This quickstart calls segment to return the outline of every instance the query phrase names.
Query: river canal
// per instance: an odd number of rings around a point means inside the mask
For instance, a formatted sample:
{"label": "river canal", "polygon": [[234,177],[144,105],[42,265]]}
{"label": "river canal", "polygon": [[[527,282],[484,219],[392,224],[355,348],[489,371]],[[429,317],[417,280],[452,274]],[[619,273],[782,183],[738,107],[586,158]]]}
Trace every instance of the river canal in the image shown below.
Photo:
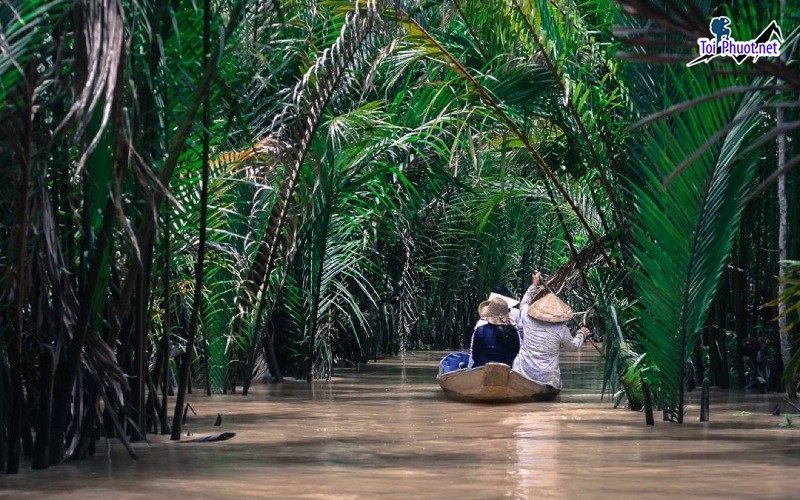
{"label": "river canal", "polygon": [[[296,382],[256,386],[250,395],[192,395],[190,401],[198,415],[190,415],[186,429],[196,437],[218,432],[236,432],[230,441],[207,443],[170,442],[166,436],[150,436],[150,444],[135,443],[139,461],[130,460],[118,442],[99,441],[98,454],[86,461],[65,463],[46,471],[31,471],[26,465],[18,476],[0,476],[0,496],[39,498],[52,495],[61,498],[225,498],[248,497],[291,498],[426,498],[449,499],[496,498],[674,498],[678,497],[759,498],[800,498],[800,429],[779,427],[785,418],[770,415],[781,396],[714,392],[709,423],[698,423],[697,393],[690,393],[685,425],[657,421],[655,427],[645,427],[643,414],[614,408],[600,397],[601,366],[597,354],[587,347],[580,353],[563,354],[564,390],[559,402],[497,406],[466,404],[445,400],[434,378],[440,353],[418,353],[370,364],[359,370],[340,370],[332,382]],[[218,412],[222,415],[222,427],[212,426]]]}

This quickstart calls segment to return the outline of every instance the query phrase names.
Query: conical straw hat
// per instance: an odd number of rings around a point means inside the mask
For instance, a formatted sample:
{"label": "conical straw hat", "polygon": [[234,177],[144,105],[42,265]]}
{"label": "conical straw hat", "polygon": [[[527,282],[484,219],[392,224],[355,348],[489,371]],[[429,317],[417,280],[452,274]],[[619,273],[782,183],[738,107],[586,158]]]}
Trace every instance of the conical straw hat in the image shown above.
{"label": "conical straw hat", "polygon": [[574,316],[571,308],[553,293],[548,293],[543,297],[530,305],[528,309],[528,315],[537,320],[552,323],[560,323],[568,321]]}

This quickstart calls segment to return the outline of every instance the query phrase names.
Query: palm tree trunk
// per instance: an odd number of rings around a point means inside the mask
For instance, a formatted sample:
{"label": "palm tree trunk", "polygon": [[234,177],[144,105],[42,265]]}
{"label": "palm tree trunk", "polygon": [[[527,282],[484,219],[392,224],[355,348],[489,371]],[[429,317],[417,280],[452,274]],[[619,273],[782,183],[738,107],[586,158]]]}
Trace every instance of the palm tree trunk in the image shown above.
{"label": "palm tree trunk", "polygon": [[747,309],[748,291],[747,262],[747,243],[749,235],[744,230],[751,218],[746,216],[738,239],[738,245],[733,262],[733,271],[732,297],[734,302],[735,326],[737,343],[735,363],[738,378],[737,382],[740,389],[744,388],[746,384],[744,362],[744,347],[747,334]]}
{"label": "palm tree trunk", "polygon": [[[8,354],[11,379],[11,406],[19,410],[24,407],[22,371],[22,340],[24,328],[25,295],[29,206],[29,183],[32,157],[32,89],[26,89],[24,98],[25,102],[22,111],[23,116],[22,147],[20,151],[20,178],[18,186],[19,193],[16,210],[17,231],[16,238],[16,303],[13,333],[9,341]],[[19,466],[22,417],[22,411],[12,411],[7,452],[6,473],[13,474],[18,472]],[[28,64],[29,77],[31,71]]]}
{"label": "palm tree trunk", "polygon": [[[139,274],[135,326],[136,324],[134,353],[135,361],[135,392],[134,397],[136,416],[134,420],[139,428],[141,434],[134,432],[131,441],[137,441],[145,438],[146,430],[146,409],[145,400],[146,378],[146,350],[146,323],[148,284],[147,275],[150,273],[146,271]],[[143,250],[142,255],[145,267],[149,268],[149,250]]]}
{"label": "palm tree trunk", "polygon": [[[786,182],[786,175],[782,174],[778,179],[777,184],[779,211],[778,243],[779,259],[779,273],[778,296],[781,297],[785,291],[786,266],[788,242],[788,208]],[[791,358],[790,332],[787,331],[786,302],[782,299],[778,304],[778,325],[780,340],[781,359],[784,367],[788,366]],[[782,132],[777,139],[777,150],[778,170],[782,169],[786,162],[786,136]],[[797,397],[794,385],[794,380],[786,380],[786,392],[789,397]],[[783,108],[777,108],[776,115],[776,127],[780,128],[783,124]]]}
{"label": "palm tree trunk", "polygon": [[[210,122],[210,93],[206,93],[204,97],[202,122],[203,130],[203,193],[205,196],[205,200],[201,200],[201,231],[203,232],[201,238],[201,248],[204,240],[207,221],[207,190],[209,162]],[[204,65],[206,69],[209,67],[210,43],[210,7],[209,0],[205,0],[204,7],[204,39],[203,43]],[[207,397],[211,395],[210,365],[207,333],[202,336],[202,352],[201,357],[204,367],[204,372]]]}
{"label": "palm tree trunk", "polygon": [[[265,281],[262,288],[262,292],[256,312],[255,327],[253,331],[250,343],[250,347],[245,354],[246,364],[243,375],[242,396],[248,396],[256,360],[257,356],[257,349],[261,343],[264,347],[265,356],[270,354],[268,350],[269,342],[266,335],[261,335],[261,332],[266,330],[268,327],[270,313],[265,313],[266,306],[267,304],[269,281]],[[267,361],[269,366],[270,359],[267,357]],[[284,273],[284,277],[288,273]]]}
{"label": "palm tree trunk", "polygon": [[[786,174],[778,176],[777,184],[779,211],[778,245],[779,255],[778,297],[781,297],[785,289],[786,265],[788,240]],[[785,300],[781,300],[778,304],[778,325],[780,340],[781,358],[784,369],[789,363],[791,356],[790,333],[787,329],[786,306]],[[777,170],[782,170],[786,162],[786,136],[782,132],[777,138]],[[779,128],[784,124],[783,107],[777,107],[776,112],[776,127]],[[789,397],[797,397],[794,385],[794,380],[786,380],[786,390]],[[783,22],[786,0],[780,0],[779,7],[781,22]],[[783,82],[778,80],[779,84]]]}
{"label": "palm tree trunk", "polygon": [[32,469],[46,469],[49,465],[49,447],[51,423],[54,376],[55,362],[54,353],[45,346],[39,358],[40,366],[40,387],[39,408],[36,426],[36,437],[32,462]]}
{"label": "palm tree trunk", "polygon": [[162,371],[161,378],[162,402],[159,415],[161,426],[161,435],[169,434],[169,430],[167,418],[168,395],[170,384],[170,375],[169,371],[171,350],[170,345],[171,323],[171,313],[170,272],[171,257],[170,254],[170,208],[168,203],[165,207],[164,224],[164,265],[163,288],[164,312],[164,321],[163,332],[161,341],[162,363],[160,367]]}

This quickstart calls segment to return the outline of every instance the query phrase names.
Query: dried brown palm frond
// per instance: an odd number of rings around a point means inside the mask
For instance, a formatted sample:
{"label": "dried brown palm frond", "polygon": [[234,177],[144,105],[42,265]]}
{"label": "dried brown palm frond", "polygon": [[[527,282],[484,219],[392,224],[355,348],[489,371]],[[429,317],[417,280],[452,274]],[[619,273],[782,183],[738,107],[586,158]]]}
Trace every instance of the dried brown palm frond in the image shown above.
{"label": "dried brown palm frond", "polygon": [[273,272],[289,208],[308,149],[321,121],[322,113],[338,85],[341,77],[356,58],[359,49],[368,34],[374,27],[379,18],[377,7],[374,2],[369,2],[364,10],[356,9],[347,14],[340,33],[333,45],[325,50],[294,87],[291,102],[274,119],[272,140],[282,146],[278,158],[284,166],[284,177],[276,193],[265,231],[239,297],[238,312],[240,316],[252,312],[254,298]]}
{"label": "dried brown palm frond", "polygon": [[253,144],[253,146],[240,150],[229,151],[221,153],[210,162],[211,168],[219,168],[224,166],[227,169],[232,169],[244,164],[249,161],[257,160],[263,162],[267,168],[258,171],[248,168],[248,177],[257,177],[261,179],[265,182],[269,180],[275,169],[277,163],[278,155],[284,150],[289,148],[290,144],[282,144],[277,138],[270,136]]}
{"label": "dried brown palm frond", "polygon": [[111,118],[112,107],[118,83],[116,76],[124,54],[123,48],[125,23],[122,2],[118,0],[85,0],[76,6],[75,13],[82,23],[81,36],[77,38],[76,42],[85,46],[86,59],[76,58],[76,64],[81,65],[76,70],[84,79],[79,95],[72,104],[66,116],[55,130],[55,135],[67,125],[74,125],[73,140],[77,142],[82,139],[99,106],[101,111],[101,121],[98,131],[84,150],[79,160],[79,166],[74,175],[79,176],[87,159],[99,143],[102,135]]}
{"label": "dried brown palm frond", "polygon": [[417,295],[414,284],[419,279],[417,270],[414,265],[415,249],[415,244],[408,221],[404,220],[400,239],[402,243],[401,249],[402,267],[394,298],[398,313],[398,327],[400,335],[400,347],[402,353],[408,348],[412,338],[412,332],[419,320],[418,312]]}

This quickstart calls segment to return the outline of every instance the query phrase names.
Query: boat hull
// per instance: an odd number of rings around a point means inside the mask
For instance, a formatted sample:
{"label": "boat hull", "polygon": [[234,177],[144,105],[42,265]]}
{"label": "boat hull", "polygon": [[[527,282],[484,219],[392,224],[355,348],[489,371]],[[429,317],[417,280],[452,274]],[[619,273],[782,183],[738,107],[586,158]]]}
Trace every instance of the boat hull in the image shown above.
{"label": "boat hull", "polygon": [[520,402],[536,402],[553,400],[560,391],[550,386],[538,383],[510,369],[507,365],[500,363],[488,363],[483,367],[469,369],[460,369],[444,373],[441,368],[437,379],[446,396],[451,399],[466,402],[507,403]]}

